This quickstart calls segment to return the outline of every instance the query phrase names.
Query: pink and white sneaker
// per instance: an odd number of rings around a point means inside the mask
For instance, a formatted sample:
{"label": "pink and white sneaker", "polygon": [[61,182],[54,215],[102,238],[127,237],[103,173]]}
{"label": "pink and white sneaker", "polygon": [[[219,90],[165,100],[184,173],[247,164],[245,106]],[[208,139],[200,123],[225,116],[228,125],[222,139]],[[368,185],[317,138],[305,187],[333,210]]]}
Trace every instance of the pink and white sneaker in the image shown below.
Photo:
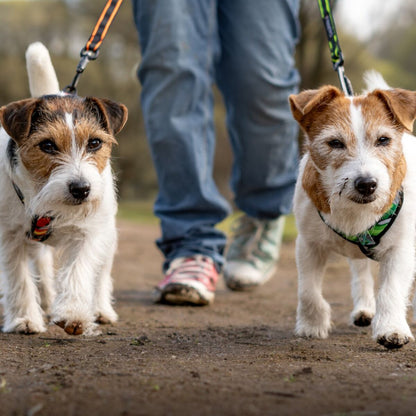
{"label": "pink and white sneaker", "polygon": [[154,301],[159,303],[178,304],[205,305],[211,304],[214,301],[216,284],[218,279],[218,274],[213,261],[210,257],[201,255],[197,255],[190,257],[180,257],[173,260],[170,264],[169,268],[165,274],[165,279],[156,286]]}

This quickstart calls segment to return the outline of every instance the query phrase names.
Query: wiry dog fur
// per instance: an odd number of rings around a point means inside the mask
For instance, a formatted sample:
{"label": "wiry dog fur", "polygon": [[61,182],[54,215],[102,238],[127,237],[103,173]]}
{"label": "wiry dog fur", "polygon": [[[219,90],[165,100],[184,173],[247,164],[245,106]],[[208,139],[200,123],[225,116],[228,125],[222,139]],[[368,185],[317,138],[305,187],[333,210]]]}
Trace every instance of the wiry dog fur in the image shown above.
{"label": "wiry dog fur", "polygon": [[[45,331],[45,314],[69,334],[94,334],[98,323],[115,322],[118,316],[112,306],[112,288],[111,269],[117,240],[115,222],[117,206],[110,160],[111,146],[116,143],[114,135],[122,129],[127,117],[126,107],[109,100],[91,97],[83,98],[61,94],[48,51],[41,43],[30,45],[26,55],[32,98],[14,102],[0,109],[1,128],[0,133],[0,264],[4,310],[3,331],[33,333]],[[52,218],[50,237],[44,242],[33,241],[27,237],[35,216]],[[24,201],[20,200],[13,184],[21,191]]]}
{"label": "wiry dog fur", "polygon": [[[415,270],[416,188],[416,139],[410,134],[416,114],[416,92],[389,88],[379,74],[369,75],[369,91],[362,95],[351,98],[347,97],[335,87],[327,86],[317,90],[304,91],[289,98],[293,114],[305,133],[305,153],[301,161],[300,172],[294,199],[294,210],[299,233],[296,248],[299,283],[298,292],[299,298],[296,329],[297,335],[326,338],[331,327],[330,306],[322,295],[322,281],[325,265],[332,251],[348,257],[352,275],[352,294],[354,305],[351,317],[356,325],[372,325],[373,336],[381,344],[389,348],[399,348],[413,338],[406,317],[409,293]],[[380,286],[376,299],[370,267],[371,260],[366,257],[357,246],[345,240],[328,227],[320,217],[318,211],[331,227],[349,236],[365,232],[389,209],[399,189],[403,189],[404,201],[398,217],[374,251],[379,262]],[[358,184],[362,181],[370,181],[371,187],[362,193]]]}

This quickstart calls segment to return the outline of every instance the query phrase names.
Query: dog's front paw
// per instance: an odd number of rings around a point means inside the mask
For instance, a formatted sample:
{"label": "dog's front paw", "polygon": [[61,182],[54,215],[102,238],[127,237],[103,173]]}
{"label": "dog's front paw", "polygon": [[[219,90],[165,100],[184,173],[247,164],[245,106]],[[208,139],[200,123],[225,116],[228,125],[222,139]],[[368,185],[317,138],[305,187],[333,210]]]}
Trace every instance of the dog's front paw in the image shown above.
{"label": "dog's front paw", "polygon": [[325,324],[326,325],[312,326],[304,323],[298,322],[297,322],[295,330],[295,334],[303,337],[323,339],[327,338],[331,327],[330,323],[329,325]]}
{"label": "dog's front paw", "polygon": [[12,332],[26,334],[33,334],[47,331],[43,320],[32,320],[28,318],[16,318],[10,321],[6,320],[2,329],[3,331],[8,333]]}
{"label": "dog's front paw", "polygon": [[406,321],[405,316],[401,317],[393,317],[394,319],[388,316],[376,314],[372,322],[373,332],[373,338],[380,344],[389,349],[394,349],[401,348],[410,341],[414,341],[414,338],[407,322]]}
{"label": "dog's front paw", "polygon": [[83,325],[81,322],[67,322],[63,320],[59,321],[55,321],[55,324],[64,329],[67,334],[72,335],[80,335],[82,334],[84,330]]}
{"label": "dog's front paw", "polygon": [[322,297],[313,299],[309,298],[301,298],[298,306],[295,333],[295,335],[323,339],[328,337],[329,332],[331,328],[331,323],[330,314],[331,316],[330,306]]}
{"label": "dog's front paw", "polygon": [[407,344],[410,340],[414,341],[414,339],[412,335],[401,333],[398,331],[394,332],[379,336],[376,338],[378,343],[389,349],[395,349],[400,348]]}
{"label": "dog's front paw", "polygon": [[371,325],[372,320],[374,316],[374,313],[368,310],[359,310],[361,311],[351,313],[351,317],[352,321],[355,326],[363,327]]}

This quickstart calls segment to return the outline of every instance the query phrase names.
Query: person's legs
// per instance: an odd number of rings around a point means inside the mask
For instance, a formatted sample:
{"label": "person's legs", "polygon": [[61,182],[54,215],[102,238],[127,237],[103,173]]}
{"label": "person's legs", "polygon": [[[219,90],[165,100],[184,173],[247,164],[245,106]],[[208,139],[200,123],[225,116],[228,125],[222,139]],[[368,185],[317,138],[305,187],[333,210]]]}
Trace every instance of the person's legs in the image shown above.
{"label": "person's legs", "polygon": [[142,60],[138,73],[142,86],[141,101],[147,135],[158,177],[159,193],[154,207],[155,213],[161,220],[162,236],[157,243],[166,258],[165,272],[173,259],[204,255],[214,260],[215,267],[219,270],[223,262],[223,251],[226,240],[223,233],[213,227],[229,214],[229,205],[218,191],[212,176],[215,140],[213,122],[213,99],[212,90],[214,57],[218,52],[217,23],[217,5],[215,0],[177,0],[173,1],[153,0],[133,0],[135,21],[139,32],[142,54]]}
{"label": "person's legs", "polygon": [[[277,219],[282,215],[289,213],[297,174],[298,151],[297,140],[297,127],[291,115],[287,96],[298,91],[299,75],[294,66],[294,51],[298,36],[297,14],[299,5],[297,0],[265,0],[249,1],[219,0],[218,23],[222,55],[216,69],[217,81],[224,96],[227,110],[227,123],[234,154],[234,160],[231,184],[234,192],[236,205],[246,214],[242,228],[248,231],[239,235],[230,248],[224,272],[228,287],[235,289],[249,287],[263,283],[271,274],[270,264],[276,262],[278,255],[278,245],[284,221]],[[270,262],[267,269],[262,269],[255,277],[247,275],[247,265],[252,269],[258,269],[259,262]],[[259,238],[252,240],[253,233],[257,233]],[[244,270],[241,276],[241,265]]]}
{"label": "person's legs", "polygon": [[135,22],[139,31],[142,51],[142,60],[138,73],[143,88],[141,98],[146,130],[159,181],[159,193],[155,206],[155,213],[161,219],[162,237],[157,243],[168,261],[178,257],[196,254],[204,254],[214,258],[216,263],[221,264],[225,236],[212,227],[228,215],[229,207],[225,200],[218,192],[212,176],[215,139],[214,134],[212,109],[213,105],[212,87],[213,63],[217,45],[216,1],[177,0],[173,2],[160,0],[135,0],[134,5]]}

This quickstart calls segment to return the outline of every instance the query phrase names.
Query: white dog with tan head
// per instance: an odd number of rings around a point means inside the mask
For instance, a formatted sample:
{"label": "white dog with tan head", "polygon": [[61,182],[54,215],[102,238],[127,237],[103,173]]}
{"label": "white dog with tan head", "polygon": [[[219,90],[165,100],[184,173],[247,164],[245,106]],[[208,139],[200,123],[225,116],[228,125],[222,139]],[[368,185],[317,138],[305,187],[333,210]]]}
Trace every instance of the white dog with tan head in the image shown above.
{"label": "white dog with tan head", "polygon": [[115,218],[117,208],[114,184],[110,163],[111,148],[116,142],[114,135],[122,129],[127,117],[126,107],[113,101],[91,97],[84,98],[60,94],[55,73],[47,50],[41,43],[30,45],[26,55],[32,98],[10,103],[0,109],[1,128],[0,133],[0,264],[4,310],[3,332],[33,333],[45,331],[46,316],[70,334],[95,334],[97,323],[114,322],[118,317],[112,306],[112,291],[111,268],[117,240]]}
{"label": "white dog with tan head", "polygon": [[[373,335],[377,342],[388,348],[398,348],[414,339],[406,319],[409,293],[415,272],[416,192],[416,138],[410,134],[416,114],[416,92],[389,88],[379,74],[370,74],[368,78],[369,91],[359,96],[347,97],[335,87],[328,86],[290,96],[290,103],[293,114],[305,133],[305,153],[301,162],[300,173],[295,193],[294,210],[299,233],[296,248],[299,283],[298,290],[299,299],[297,315],[296,334],[303,336],[326,338],[331,327],[330,307],[322,294],[322,282],[325,265],[332,251],[348,257],[352,275],[352,294],[354,305],[351,321],[358,326],[372,325]],[[380,285],[376,298],[370,265],[373,260],[379,261]]]}

